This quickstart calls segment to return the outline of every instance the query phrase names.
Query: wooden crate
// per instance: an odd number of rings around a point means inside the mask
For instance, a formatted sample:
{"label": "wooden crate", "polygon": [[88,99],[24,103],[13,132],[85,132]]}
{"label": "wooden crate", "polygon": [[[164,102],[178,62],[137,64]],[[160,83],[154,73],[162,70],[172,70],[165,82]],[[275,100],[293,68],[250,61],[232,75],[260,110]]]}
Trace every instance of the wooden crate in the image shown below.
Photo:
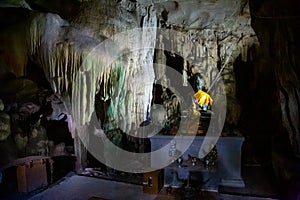
{"label": "wooden crate", "polygon": [[144,193],[153,194],[158,194],[162,188],[163,186],[163,170],[156,170],[156,171],[144,173],[143,176],[143,191]]}

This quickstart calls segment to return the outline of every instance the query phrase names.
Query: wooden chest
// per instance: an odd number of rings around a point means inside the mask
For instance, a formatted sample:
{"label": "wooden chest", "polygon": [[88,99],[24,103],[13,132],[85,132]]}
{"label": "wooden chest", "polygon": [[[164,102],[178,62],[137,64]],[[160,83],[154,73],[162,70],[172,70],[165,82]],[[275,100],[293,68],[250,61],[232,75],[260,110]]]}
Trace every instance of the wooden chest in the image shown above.
{"label": "wooden chest", "polygon": [[46,186],[51,183],[51,175],[49,175],[50,167],[51,164],[49,159],[45,157],[29,157],[22,163],[18,165],[17,170],[17,179],[18,191],[21,192],[26,193]]}
{"label": "wooden chest", "polygon": [[143,191],[144,193],[153,194],[158,194],[162,188],[163,186],[164,177],[163,176],[163,170],[156,170],[156,171],[144,173],[143,176]]}

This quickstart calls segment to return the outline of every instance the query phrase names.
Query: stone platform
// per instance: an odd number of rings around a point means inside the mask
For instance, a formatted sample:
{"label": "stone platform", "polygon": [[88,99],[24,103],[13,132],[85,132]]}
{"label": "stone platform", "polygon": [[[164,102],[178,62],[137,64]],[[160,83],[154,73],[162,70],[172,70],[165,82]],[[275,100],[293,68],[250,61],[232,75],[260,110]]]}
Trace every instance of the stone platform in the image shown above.
{"label": "stone platform", "polygon": [[220,186],[237,187],[245,187],[244,181],[241,176],[241,150],[244,139],[245,138],[236,136],[230,137],[210,138],[203,136],[182,136],[176,137],[168,135],[155,135],[150,138],[151,142],[151,151],[160,151],[156,155],[155,152],[151,158],[151,167],[158,168],[164,165],[168,166],[168,163],[172,163],[172,159],[177,155],[171,155],[175,147],[175,154],[181,154],[183,159],[187,160],[189,156],[195,157],[199,157],[199,151],[202,151],[202,146],[204,141],[211,140],[215,140],[218,153],[218,164],[217,168],[218,174],[220,180],[219,184]]}

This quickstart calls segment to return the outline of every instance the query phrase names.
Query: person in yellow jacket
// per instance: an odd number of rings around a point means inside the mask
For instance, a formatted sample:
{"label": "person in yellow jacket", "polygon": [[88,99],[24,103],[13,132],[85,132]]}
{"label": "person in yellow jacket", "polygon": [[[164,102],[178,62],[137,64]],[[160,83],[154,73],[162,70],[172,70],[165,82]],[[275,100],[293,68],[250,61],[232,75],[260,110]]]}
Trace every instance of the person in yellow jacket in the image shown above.
{"label": "person in yellow jacket", "polygon": [[198,90],[198,92],[194,94],[195,99],[196,97],[197,102],[201,107],[202,109],[206,111],[207,109],[211,109],[212,103],[213,101],[209,94],[201,90]]}

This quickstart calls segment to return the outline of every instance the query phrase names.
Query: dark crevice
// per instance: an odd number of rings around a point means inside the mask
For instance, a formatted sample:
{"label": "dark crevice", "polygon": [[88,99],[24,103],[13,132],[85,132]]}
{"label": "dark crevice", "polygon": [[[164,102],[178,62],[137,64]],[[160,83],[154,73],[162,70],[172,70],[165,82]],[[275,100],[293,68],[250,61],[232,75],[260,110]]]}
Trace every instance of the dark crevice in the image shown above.
{"label": "dark crevice", "polygon": [[[300,98],[298,94],[298,91],[296,86],[293,82],[289,81],[288,83],[292,86],[294,93],[297,105],[298,111],[298,119],[300,119],[300,101],[299,103]],[[298,143],[300,142],[299,139],[300,135],[297,135],[298,132],[299,134],[300,130],[297,131],[295,127],[294,129],[296,130],[294,130],[296,134],[295,136],[296,138],[295,137],[295,142]],[[300,153],[300,146],[299,144],[297,145],[296,143],[296,149],[297,147],[296,151],[299,156]]]}
{"label": "dark crevice", "polygon": [[296,140],[295,136],[296,130],[294,126],[293,125],[293,124],[290,113],[289,102],[289,95],[287,91],[285,89],[279,81],[280,92],[281,91],[284,96],[285,102],[285,106],[284,108],[288,122],[288,124],[290,127],[292,131],[292,132],[291,134],[288,130],[289,134],[290,142],[293,147],[292,147],[294,150],[294,143]]}
{"label": "dark crevice", "polygon": [[145,16],[143,16],[141,17],[140,26],[142,29],[144,21]]}

